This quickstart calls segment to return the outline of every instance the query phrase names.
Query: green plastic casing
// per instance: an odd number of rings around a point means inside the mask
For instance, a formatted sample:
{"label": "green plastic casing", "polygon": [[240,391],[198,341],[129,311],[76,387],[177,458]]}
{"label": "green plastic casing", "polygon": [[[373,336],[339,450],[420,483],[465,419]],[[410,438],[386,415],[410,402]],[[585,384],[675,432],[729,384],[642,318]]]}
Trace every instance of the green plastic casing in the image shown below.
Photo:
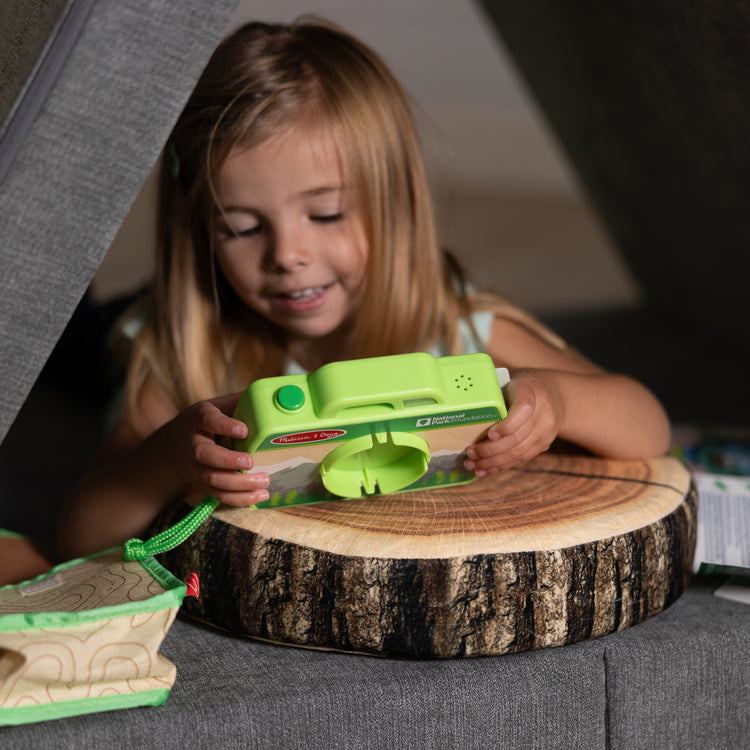
{"label": "green plastic casing", "polygon": [[[462,468],[464,451],[491,424],[508,415],[491,357],[483,353],[436,358],[424,352],[399,355],[330,363],[312,373],[261,379],[248,386],[233,415],[247,424],[250,433],[245,440],[235,440],[235,448],[253,455],[256,470],[266,470],[271,478],[270,492],[274,493],[274,474],[285,471],[282,493],[257,507],[264,507],[416,489],[433,464],[431,487],[469,482],[475,476]],[[452,461],[450,472],[444,468]],[[315,464],[315,472],[306,464]]]}

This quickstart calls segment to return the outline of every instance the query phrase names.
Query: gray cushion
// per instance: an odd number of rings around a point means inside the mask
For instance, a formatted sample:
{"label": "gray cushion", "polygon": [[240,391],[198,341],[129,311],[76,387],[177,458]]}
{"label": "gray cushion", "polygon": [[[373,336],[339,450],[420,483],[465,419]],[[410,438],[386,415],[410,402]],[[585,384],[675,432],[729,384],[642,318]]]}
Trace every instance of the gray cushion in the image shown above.
{"label": "gray cushion", "polygon": [[166,705],[97,714],[1,730],[3,748],[157,747],[161,750],[194,748],[307,750],[314,748],[363,750],[525,748],[674,748],[741,747],[749,734],[750,607],[712,597],[710,581],[698,581],[670,609],[638,626],[600,639],[551,650],[466,660],[421,662],[289,648],[223,634],[187,620],[178,619],[163,644],[162,653],[177,665],[177,680]]}
{"label": "gray cushion", "polygon": [[711,596],[709,580],[695,585],[671,608],[639,627],[624,631],[606,642],[609,748],[739,748],[748,746],[750,735],[750,606]]}

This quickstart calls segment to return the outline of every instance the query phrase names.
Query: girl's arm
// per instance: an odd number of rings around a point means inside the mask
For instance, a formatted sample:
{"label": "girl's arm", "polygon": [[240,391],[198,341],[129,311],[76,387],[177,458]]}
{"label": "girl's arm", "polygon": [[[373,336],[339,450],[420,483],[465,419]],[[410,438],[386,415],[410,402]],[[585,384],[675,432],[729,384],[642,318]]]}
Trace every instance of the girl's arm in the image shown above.
{"label": "girl's arm", "polygon": [[481,475],[512,467],[527,461],[549,448],[557,437],[577,444],[601,456],[615,458],[651,457],[664,454],[669,447],[670,427],[666,413],[654,395],[640,383],[627,376],[607,373],[588,362],[551,346],[513,321],[497,318],[494,323],[488,351],[496,362],[510,369],[511,379],[506,390],[509,406],[508,418],[490,428],[487,439],[469,448],[466,466]]}
{"label": "girl's arm", "polygon": [[267,498],[268,475],[240,473],[252,467],[252,461],[246,453],[233,451],[218,444],[216,438],[246,437],[247,425],[230,417],[240,394],[236,394],[198,403],[179,414],[152,376],[144,384],[135,411],[124,414],[91,467],[72,490],[60,518],[58,539],[59,553],[65,558],[84,555],[121,544],[130,537],[143,535],[162,510],[178,499],[195,495],[199,501],[206,493],[232,505],[249,505]]}

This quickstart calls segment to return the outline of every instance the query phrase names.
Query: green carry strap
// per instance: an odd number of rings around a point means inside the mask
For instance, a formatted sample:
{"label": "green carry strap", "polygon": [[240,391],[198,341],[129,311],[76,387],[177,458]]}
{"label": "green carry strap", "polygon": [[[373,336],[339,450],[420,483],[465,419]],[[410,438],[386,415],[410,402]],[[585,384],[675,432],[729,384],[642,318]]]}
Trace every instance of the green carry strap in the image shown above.
{"label": "green carry strap", "polygon": [[218,500],[210,496],[206,496],[203,501],[182,519],[175,524],[146,541],[135,538],[128,540],[123,547],[123,561],[139,560],[168,551],[178,546],[190,536],[203,523],[219,504]]}

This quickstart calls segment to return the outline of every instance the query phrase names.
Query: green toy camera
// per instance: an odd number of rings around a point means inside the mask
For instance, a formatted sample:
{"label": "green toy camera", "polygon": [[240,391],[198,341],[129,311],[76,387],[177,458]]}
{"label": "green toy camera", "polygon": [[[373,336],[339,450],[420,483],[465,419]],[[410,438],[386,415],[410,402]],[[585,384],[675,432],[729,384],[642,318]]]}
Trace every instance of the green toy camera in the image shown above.
{"label": "green toy camera", "polygon": [[464,468],[465,451],[494,423],[508,415],[501,390],[508,377],[507,369],[496,370],[490,357],[482,353],[435,358],[426,352],[329,363],[310,374],[265,378],[252,383],[242,396],[233,416],[247,423],[250,435],[244,440],[235,440],[235,448],[252,454],[255,469],[270,475],[270,499],[254,507],[271,507],[463,484],[476,478]]}

